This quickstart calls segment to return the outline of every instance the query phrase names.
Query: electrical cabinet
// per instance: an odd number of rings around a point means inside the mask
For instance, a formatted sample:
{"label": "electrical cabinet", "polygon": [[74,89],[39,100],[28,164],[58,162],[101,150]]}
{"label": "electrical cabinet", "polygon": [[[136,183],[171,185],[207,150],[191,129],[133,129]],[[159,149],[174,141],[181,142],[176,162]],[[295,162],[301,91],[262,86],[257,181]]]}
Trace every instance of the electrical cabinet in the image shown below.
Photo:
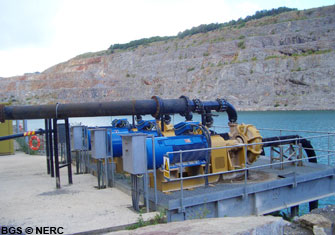
{"label": "electrical cabinet", "polygon": [[132,174],[142,174],[146,173],[147,169],[147,152],[146,143],[147,135],[142,133],[134,133],[130,134],[125,134],[121,135],[122,139],[122,146],[123,152],[122,150],[123,167],[124,171],[128,172]]}
{"label": "electrical cabinet", "polygon": [[66,134],[65,123],[61,123],[57,125],[58,133],[58,142],[61,144],[65,144],[66,142]]}
{"label": "electrical cabinet", "polygon": [[73,126],[72,129],[71,142],[72,150],[88,150],[88,144],[87,127],[85,126]]}
{"label": "electrical cabinet", "polygon": [[105,159],[107,156],[108,145],[107,130],[102,128],[98,128],[96,129],[92,129],[90,130],[91,138],[91,152],[92,158],[99,159]]}

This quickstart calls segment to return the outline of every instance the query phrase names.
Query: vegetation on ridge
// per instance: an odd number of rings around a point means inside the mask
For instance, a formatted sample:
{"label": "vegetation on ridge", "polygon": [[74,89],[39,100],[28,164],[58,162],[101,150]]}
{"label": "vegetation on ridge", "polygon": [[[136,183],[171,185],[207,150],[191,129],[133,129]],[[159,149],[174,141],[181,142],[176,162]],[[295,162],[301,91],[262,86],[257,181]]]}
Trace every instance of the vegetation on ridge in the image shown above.
{"label": "vegetation on ridge", "polygon": [[196,27],[193,27],[182,32],[180,32],[175,36],[169,36],[163,37],[157,36],[148,38],[144,38],[136,40],[131,41],[127,43],[121,44],[114,44],[109,47],[108,52],[111,53],[117,49],[124,49],[135,48],[141,45],[145,45],[149,44],[153,42],[164,41],[171,39],[178,38],[182,38],[196,34],[200,33],[204,33],[216,30],[225,27],[233,27],[231,26],[243,27],[246,22],[253,20],[262,18],[268,16],[272,16],[277,15],[284,12],[294,11],[298,10],[296,8],[280,7],[276,9],[256,11],[255,15],[245,17],[244,19],[240,18],[237,20],[232,20],[228,22],[224,23],[219,23],[203,24]]}

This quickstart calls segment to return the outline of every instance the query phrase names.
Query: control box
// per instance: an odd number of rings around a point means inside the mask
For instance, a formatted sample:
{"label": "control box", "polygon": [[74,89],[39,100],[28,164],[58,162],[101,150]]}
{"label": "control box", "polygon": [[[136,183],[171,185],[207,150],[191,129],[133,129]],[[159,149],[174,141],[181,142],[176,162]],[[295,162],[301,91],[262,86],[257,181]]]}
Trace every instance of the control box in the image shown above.
{"label": "control box", "polygon": [[88,150],[88,146],[87,127],[85,126],[74,126],[70,129],[72,129],[71,134],[71,142],[72,150]]}
{"label": "control box", "polygon": [[66,142],[66,134],[65,123],[61,123],[57,125],[58,131],[58,142],[62,144],[65,144]]}
{"label": "control box", "polygon": [[147,153],[146,144],[147,134],[141,133],[132,133],[130,134],[125,134],[121,135],[122,139],[122,150],[123,156],[122,154],[123,164],[123,170],[131,174],[142,174],[146,173],[147,169]]}
{"label": "control box", "polygon": [[98,128],[96,129],[92,129],[90,130],[91,138],[91,154],[92,158],[99,159],[105,159],[107,156],[107,152],[108,148],[107,143],[108,145],[107,130],[102,128]]}

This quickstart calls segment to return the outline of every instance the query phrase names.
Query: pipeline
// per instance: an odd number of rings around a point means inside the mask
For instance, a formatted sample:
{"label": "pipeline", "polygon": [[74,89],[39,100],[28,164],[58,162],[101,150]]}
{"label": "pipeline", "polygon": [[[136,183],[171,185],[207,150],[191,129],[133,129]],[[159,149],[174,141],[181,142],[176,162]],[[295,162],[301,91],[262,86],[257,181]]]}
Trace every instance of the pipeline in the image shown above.
{"label": "pipeline", "polygon": [[4,122],[4,120],[35,119],[49,119],[54,118],[63,119],[71,117],[82,117],[105,116],[136,115],[145,115],[150,114],[157,119],[161,118],[164,114],[174,114],[178,113],[185,117],[189,117],[191,112],[208,115],[212,111],[223,112],[227,112],[229,121],[233,123],[237,121],[237,114],[234,107],[224,99],[218,99],[214,101],[201,101],[198,99],[191,100],[185,96],[182,96],[178,99],[162,99],[156,96],[149,100],[137,100],[119,101],[103,102],[81,103],[60,104],[23,106],[8,106],[0,105],[0,122]]}
{"label": "pipeline", "polygon": [[37,130],[39,131],[30,131],[16,134],[5,136],[0,136],[0,141],[2,141],[18,138],[22,137],[35,135],[37,134],[41,134],[45,133],[45,131],[41,129]]}
{"label": "pipeline", "polygon": [[[263,144],[263,148],[265,147],[276,146],[284,144],[298,144],[300,143],[307,155],[308,159],[308,161],[313,163],[317,163],[317,158],[314,158],[316,155],[312,145],[310,141],[298,135],[290,135],[286,136],[280,136],[265,138],[263,138],[263,142],[265,142],[276,141],[272,143],[267,143]],[[318,200],[313,201],[309,202],[309,211],[311,211],[314,209],[318,208]]]}
{"label": "pipeline", "polygon": [[314,158],[316,155],[312,145],[311,144],[308,140],[298,135],[290,135],[286,136],[277,136],[275,137],[263,138],[263,142],[268,142],[275,141],[275,142],[263,144],[263,148],[266,147],[275,146],[279,145],[295,143],[298,144],[300,143],[304,149],[308,157],[308,161],[310,162],[317,163],[317,158]]}

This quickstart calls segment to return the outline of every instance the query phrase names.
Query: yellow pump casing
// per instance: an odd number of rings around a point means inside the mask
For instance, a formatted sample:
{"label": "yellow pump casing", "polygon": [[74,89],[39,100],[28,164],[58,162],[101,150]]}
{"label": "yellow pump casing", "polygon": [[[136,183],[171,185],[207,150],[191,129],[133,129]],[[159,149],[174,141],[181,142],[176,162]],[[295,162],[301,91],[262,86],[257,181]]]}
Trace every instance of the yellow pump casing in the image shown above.
{"label": "yellow pump casing", "polygon": [[256,161],[262,150],[262,144],[256,145],[247,146],[247,162],[245,156],[245,146],[239,146],[237,145],[245,144],[262,143],[262,138],[258,130],[253,125],[237,124],[230,124],[229,140],[224,140],[221,136],[217,135],[211,135],[212,148],[218,147],[235,146],[230,148],[218,149],[212,150],[211,155],[211,165],[212,173],[228,171],[232,170],[245,168],[245,163],[251,164]]}
{"label": "yellow pump casing", "polygon": [[260,143],[262,142],[262,138],[259,132],[255,126],[254,125],[246,124],[229,124],[230,128],[230,132],[229,134],[230,138],[238,141],[239,143],[244,144],[257,144],[255,145],[251,145],[247,146],[247,163],[250,164],[256,161],[262,151],[262,145],[256,143]]}

